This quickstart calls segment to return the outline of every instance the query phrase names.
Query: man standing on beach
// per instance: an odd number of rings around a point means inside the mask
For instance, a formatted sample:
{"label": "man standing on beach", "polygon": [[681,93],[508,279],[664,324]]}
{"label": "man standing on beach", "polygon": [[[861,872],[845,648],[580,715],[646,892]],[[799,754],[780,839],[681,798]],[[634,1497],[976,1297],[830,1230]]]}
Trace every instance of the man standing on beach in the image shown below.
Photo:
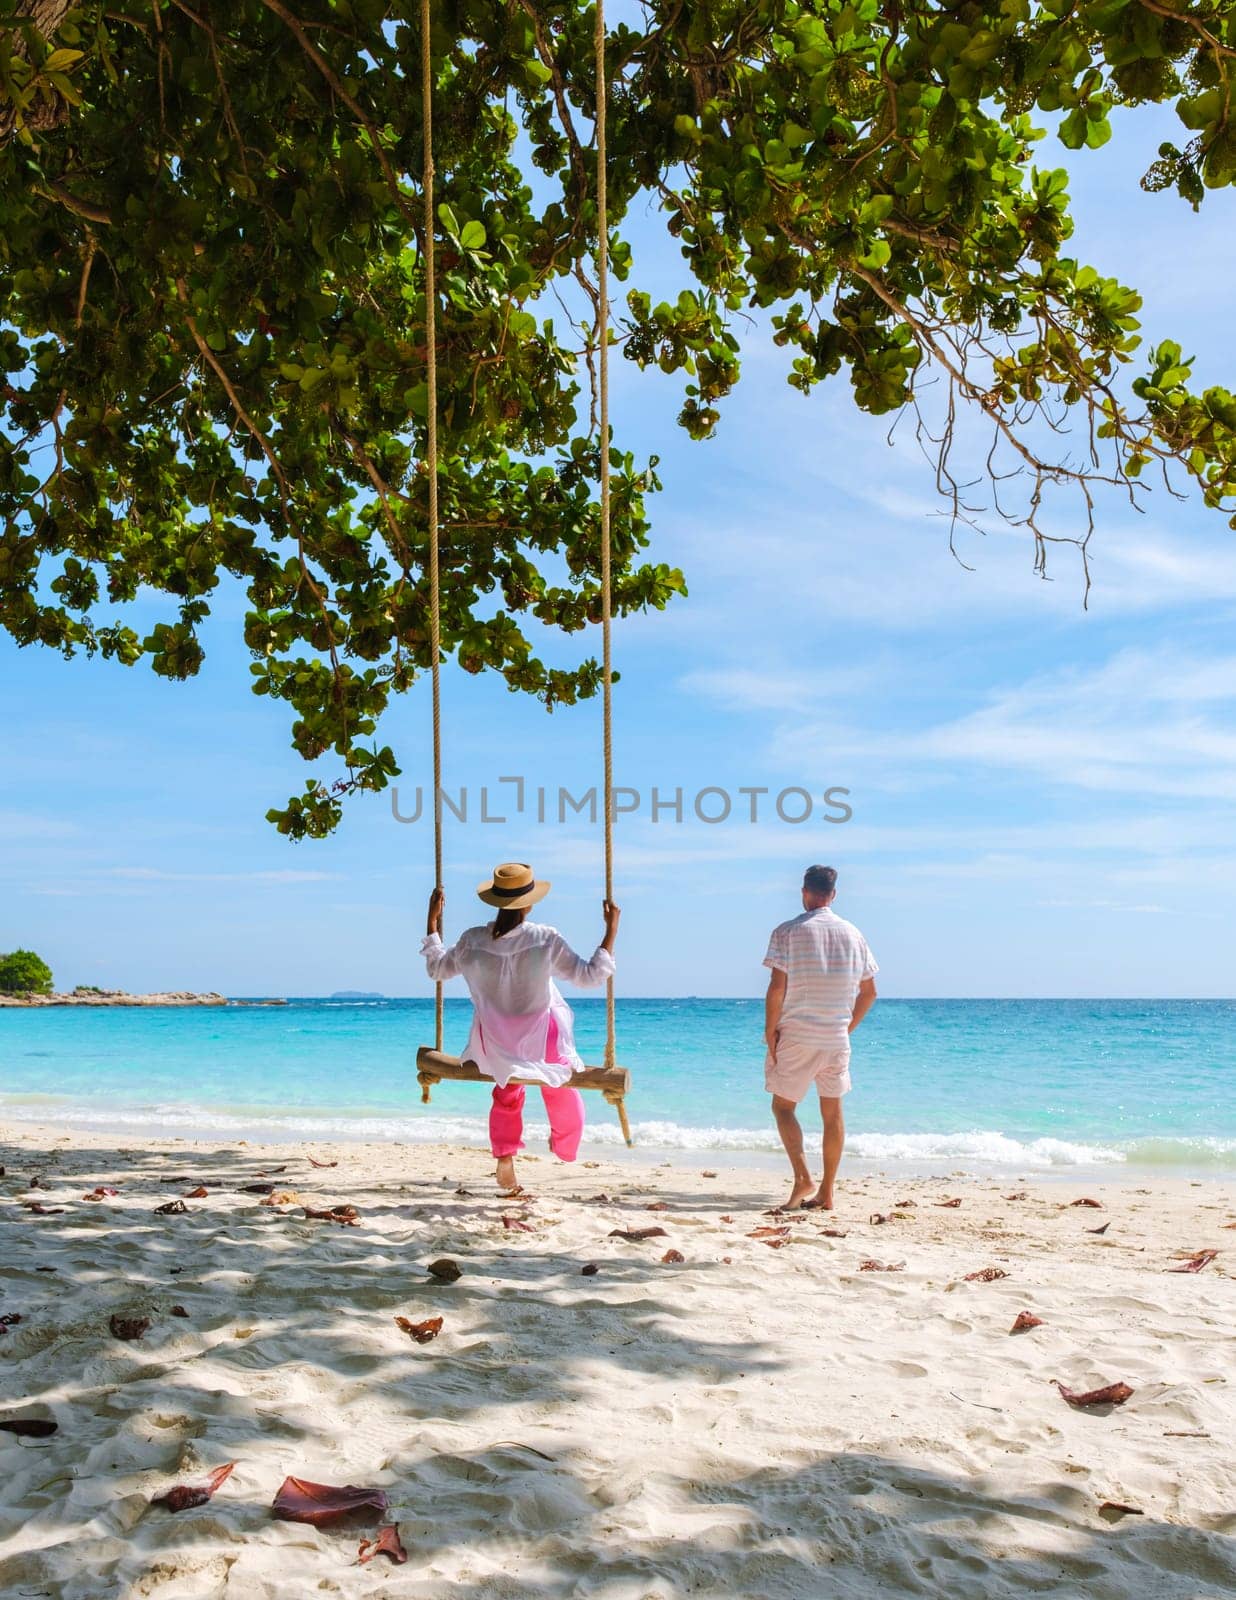
{"label": "man standing on beach", "polygon": [[[771,969],[766,998],[766,1080],[777,1128],[793,1169],[793,1187],[787,1207],[834,1208],[834,1184],[844,1145],[843,1095],[850,1090],[850,1036],[876,1001],[874,975],[879,969],[860,930],[831,911],[838,873],[832,867],[812,865],[805,872],[802,888],[803,914],[775,928],[763,964]],[[804,1154],[803,1135],[795,1110],[813,1083],[818,1091],[823,1122],[823,1180],[817,1192]]]}

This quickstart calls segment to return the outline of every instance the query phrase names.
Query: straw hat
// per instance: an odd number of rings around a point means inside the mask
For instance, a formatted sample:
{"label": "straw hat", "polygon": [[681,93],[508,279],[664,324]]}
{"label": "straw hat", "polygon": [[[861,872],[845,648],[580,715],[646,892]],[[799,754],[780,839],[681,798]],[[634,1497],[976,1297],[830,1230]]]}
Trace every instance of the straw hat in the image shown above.
{"label": "straw hat", "polygon": [[480,884],[477,891],[479,898],[486,904],[494,907],[512,909],[526,909],[539,901],[550,891],[551,883],[543,880],[535,880],[531,867],[523,863],[505,863],[496,867],[491,881]]}

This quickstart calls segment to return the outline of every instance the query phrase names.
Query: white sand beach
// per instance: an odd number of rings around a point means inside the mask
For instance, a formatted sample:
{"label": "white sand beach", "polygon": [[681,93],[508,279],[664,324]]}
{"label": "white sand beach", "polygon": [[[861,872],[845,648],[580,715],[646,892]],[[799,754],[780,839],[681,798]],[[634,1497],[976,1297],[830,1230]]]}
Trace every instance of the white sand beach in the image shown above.
{"label": "white sand beach", "polygon": [[[680,1597],[1086,1596],[1088,1600],[1200,1600],[1236,1592],[1236,1397],[1231,1352],[1236,1316],[1236,1195],[1231,1184],[914,1180],[845,1174],[837,1213],[769,1217],[781,1178],[684,1155],[667,1165],[525,1159],[526,1200],[497,1198],[486,1153],[430,1147],[155,1144],[23,1128],[3,1143],[0,1215],[1,1314],[19,1317],[0,1338],[1,1418],[51,1418],[59,1431],[41,1440],[0,1432],[0,1575],[5,1596],[259,1600],[313,1595],[658,1600]],[[285,1476],[383,1489],[390,1511],[323,1529],[272,1519],[271,1504]],[[151,1499],[233,1460],[236,1470],[208,1504],[174,1514]],[[358,1546],[384,1522],[397,1524],[408,1561],[357,1564]],[[1074,1410],[1052,1380],[1082,1391],[1122,1381],[1134,1390],[1126,1404]],[[307,1220],[300,1205],[357,1207],[357,1225]],[[395,1322],[443,1317],[441,1336],[418,1345]],[[463,1269],[456,1283],[435,1283],[425,1266],[448,1255]],[[113,1315],[150,1321],[140,1341],[108,1331]],[[179,1215],[154,1212],[201,1181],[209,1187]],[[1196,1275],[1168,1270],[1204,1248],[1219,1255]],[[611,1235],[652,1226],[665,1232],[637,1243]],[[241,1185],[275,1184],[275,1206]],[[870,1259],[905,1266],[896,1273],[859,1270]],[[788,1226],[781,1248],[752,1233]],[[1042,1325],[1010,1334],[1022,1310]],[[965,1281],[990,1266],[1007,1277]]]}

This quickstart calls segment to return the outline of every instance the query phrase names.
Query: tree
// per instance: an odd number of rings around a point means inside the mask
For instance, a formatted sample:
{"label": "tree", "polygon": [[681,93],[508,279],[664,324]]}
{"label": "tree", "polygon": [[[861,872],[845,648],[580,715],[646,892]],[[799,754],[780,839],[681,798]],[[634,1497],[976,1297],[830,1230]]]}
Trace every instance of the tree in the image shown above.
{"label": "tree", "polygon": [[38,955],[31,951],[19,949],[0,956],[0,993],[9,995],[32,993],[51,993],[53,989],[53,971]]}
{"label": "tree", "polygon": [[[127,6],[41,4],[34,22],[0,0],[0,97],[13,129],[0,151],[0,366],[5,408],[0,457],[0,624],[20,643],[102,654],[179,679],[198,671],[211,594],[228,575],[245,585],[255,689],[293,707],[293,745],[311,762],[332,752],[348,770],[330,786],[317,779],[272,818],[292,836],[328,832],[348,790],[380,789],[399,768],[375,736],[383,710],[428,665],[420,5],[369,0],[161,0]],[[988,511],[957,459],[959,416],[972,412],[992,433],[984,471],[994,514],[1028,529],[1041,570],[1054,539],[1089,540],[1097,486],[1114,486],[1138,501],[1146,467],[1181,468],[1216,508],[1236,497],[1236,399],[1225,389],[1189,390],[1190,362],[1164,341],[1128,384],[1139,341],[1137,292],[1070,257],[1066,174],[1030,162],[1045,113],[1074,150],[1105,142],[1113,106],[1169,101],[1194,139],[1164,148],[1144,187],[1174,186],[1195,204],[1236,173],[1236,136],[1228,112],[1236,7],[1218,0],[961,0],[646,0],[641,25],[609,32],[611,254],[620,281],[631,269],[621,221],[637,196],[657,198],[693,284],[664,305],[631,286],[616,335],[627,360],[684,376],[683,427],[709,437],[739,374],[744,317],[770,317],[793,384],[806,393],[845,367],[859,408],[878,415],[910,408],[954,520],[976,521]],[[593,11],[580,0],[435,1],[432,40],[442,283],[438,322],[445,649],[468,672],[491,670],[550,705],[596,692],[596,660],[552,668],[534,654],[529,623],[574,635],[598,617],[596,338]],[[613,441],[616,611],[665,605],[684,581],[664,565],[640,564],[656,461],[639,465]],[[144,585],[169,597],[175,612],[141,639],[116,611]],[[1051,509],[1056,488],[1080,495],[1080,534]],[[1081,449],[1058,437],[1072,417],[1080,424]]]}

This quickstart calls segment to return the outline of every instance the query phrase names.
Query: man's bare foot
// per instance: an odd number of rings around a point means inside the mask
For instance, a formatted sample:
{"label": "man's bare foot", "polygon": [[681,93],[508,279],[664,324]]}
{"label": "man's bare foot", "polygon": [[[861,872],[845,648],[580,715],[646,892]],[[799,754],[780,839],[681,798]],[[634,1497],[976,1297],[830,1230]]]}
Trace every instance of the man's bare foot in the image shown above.
{"label": "man's bare foot", "polygon": [[822,1187],[808,1203],[809,1209],[819,1209],[830,1211],[834,1209],[834,1196],[830,1191],[827,1195]]}
{"label": "man's bare foot", "polygon": [[496,1173],[496,1180],[498,1188],[505,1191],[513,1191],[519,1187],[516,1175],[514,1158],[509,1156],[498,1158]]}
{"label": "man's bare foot", "polygon": [[783,1209],[792,1210],[799,1209],[812,1193],[813,1187],[813,1181],[809,1176],[795,1180],[790,1196]]}

